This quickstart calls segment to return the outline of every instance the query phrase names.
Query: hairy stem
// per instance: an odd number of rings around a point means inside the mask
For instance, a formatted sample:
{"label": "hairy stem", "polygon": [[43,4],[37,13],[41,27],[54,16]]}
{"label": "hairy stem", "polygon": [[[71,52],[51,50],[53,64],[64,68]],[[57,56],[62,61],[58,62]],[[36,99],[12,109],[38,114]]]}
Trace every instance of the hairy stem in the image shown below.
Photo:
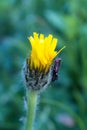
{"label": "hairy stem", "polygon": [[33,91],[28,91],[27,96],[27,101],[28,105],[27,112],[27,117],[26,126],[26,130],[33,130],[34,121],[36,108],[37,103],[37,99],[38,95],[37,92]]}

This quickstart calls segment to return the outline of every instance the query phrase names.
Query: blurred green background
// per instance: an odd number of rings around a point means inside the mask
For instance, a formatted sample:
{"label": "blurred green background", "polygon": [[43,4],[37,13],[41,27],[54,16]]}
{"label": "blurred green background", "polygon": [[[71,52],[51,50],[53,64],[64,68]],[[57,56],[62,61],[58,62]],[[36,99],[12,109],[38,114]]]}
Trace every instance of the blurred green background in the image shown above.
{"label": "blurred green background", "polygon": [[29,55],[30,50],[30,46],[27,37],[33,34],[33,32],[43,33],[46,37],[50,32],[55,37],[59,38],[59,42],[57,48],[58,50],[66,44],[66,47],[59,56],[62,60],[61,67],[59,73],[59,79],[51,84],[49,88],[48,88],[41,94],[39,104],[38,106],[35,126],[35,130],[87,130],[87,0],[0,0],[0,130],[24,130],[23,125],[24,127],[24,122],[26,114],[25,89],[22,78],[21,72],[25,58]]}

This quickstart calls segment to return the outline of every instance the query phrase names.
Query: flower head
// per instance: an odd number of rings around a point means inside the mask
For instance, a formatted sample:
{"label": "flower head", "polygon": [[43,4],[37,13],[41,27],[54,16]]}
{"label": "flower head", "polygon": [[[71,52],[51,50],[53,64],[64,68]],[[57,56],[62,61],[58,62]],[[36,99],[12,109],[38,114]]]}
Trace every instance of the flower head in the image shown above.
{"label": "flower head", "polygon": [[52,63],[54,58],[65,48],[65,46],[61,49],[59,51],[55,51],[55,47],[56,49],[58,39],[54,38],[53,37],[50,33],[47,37],[44,37],[43,33],[42,35],[41,33],[39,37],[38,34],[34,32],[33,35],[35,36],[31,37],[33,36],[28,37],[29,40],[32,48],[30,56],[30,58],[28,58],[29,64],[31,69],[36,69],[43,72],[47,72],[49,69]]}
{"label": "flower head", "polygon": [[27,87],[28,88],[33,91],[38,91],[38,92],[42,90],[44,89],[42,88],[46,88],[49,85],[51,81],[53,81],[57,80],[58,76],[57,75],[58,69],[59,71],[60,62],[61,60],[59,59],[54,62],[53,61],[56,56],[65,48],[65,46],[58,51],[55,51],[55,50],[57,43],[58,39],[54,38],[53,37],[50,33],[47,37],[44,37],[43,33],[42,35],[41,33],[39,37],[37,33],[32,34],[35,36],[31,37],[33,36],[28,37],[29,40],[32,48],[30,55],[27,59],[24,65],[23,69],[23,73],[24,81]]}

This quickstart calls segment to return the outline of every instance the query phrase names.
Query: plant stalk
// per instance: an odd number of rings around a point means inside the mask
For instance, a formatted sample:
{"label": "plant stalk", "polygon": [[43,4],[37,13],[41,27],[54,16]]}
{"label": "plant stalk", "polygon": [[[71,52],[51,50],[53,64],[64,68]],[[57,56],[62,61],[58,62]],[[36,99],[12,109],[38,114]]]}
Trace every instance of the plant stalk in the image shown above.
{"label": "plant stalk", "polygon": [[29,91],[28,89],[27,98],[27,106],[28,104],[27,109],[27,115],[26,126],[26,130],[33,130],[34,123],[35,115],[36,107],[37,103],[37,99],[38,95],[37,92],[33,91]]}

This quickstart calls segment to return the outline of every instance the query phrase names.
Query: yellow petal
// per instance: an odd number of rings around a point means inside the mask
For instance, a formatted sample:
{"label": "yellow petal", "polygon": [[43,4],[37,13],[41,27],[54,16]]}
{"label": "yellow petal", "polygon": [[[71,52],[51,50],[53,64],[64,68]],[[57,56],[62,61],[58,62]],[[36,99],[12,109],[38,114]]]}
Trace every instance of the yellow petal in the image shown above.
{"label": "yellow petal", "polygon": [[31,36],[29,37],[28,38],[32,47],[31,54],[29,60],[30,68],[33,69],[38,69],[40,71],[44,71],[44,73],[47,72],[51,65],[53,61],[53,60],[56,56],[57,55],[65,48],[65,46],[58,51],[59,52],[55,51],[55,50],[58,40],[59,39],[53,38],[54,37],[50,34],[49,33],[48,37],[44,37],[43,33],[42,35],[41,33],[39,37],[38,34],[39,33],[34,32],[33,35],[34,37]]}
{"label": "yellow petal", "polygon": [[65,46],[61,48],[57,53],[57,55],[65,48],[67,47]]}

